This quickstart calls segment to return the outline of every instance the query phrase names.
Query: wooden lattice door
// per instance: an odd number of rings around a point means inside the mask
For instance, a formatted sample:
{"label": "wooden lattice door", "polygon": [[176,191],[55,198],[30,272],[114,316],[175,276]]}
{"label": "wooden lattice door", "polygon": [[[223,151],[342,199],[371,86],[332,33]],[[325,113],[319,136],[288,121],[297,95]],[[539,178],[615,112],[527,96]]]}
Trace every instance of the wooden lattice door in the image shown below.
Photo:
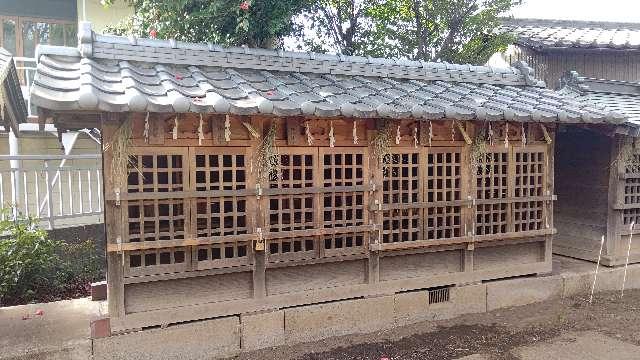
{"label": "wooden lattice door", "polygon": [[542,230],[548,226],[548,211],[542,198],[546,195],[547,171],[548,163],[545,145],[531,145],[524,147],[515,147],[513,150],[514,174],[513,196],[518,200],[514,202],[512,210],[513,231],[518,232],[525,231]]}
{"label": "wooden lattice door", "polygon": [[452,148],[429,148],[426,160],[426,170],[424,186],[425,199],[428,204],[425,212],[424,224],[426,239],[431,240],[457,238],[465,235],[465,227],[462,216],[462,208],[459,202],[463,200],[463,172],[462,147]]}
{"label": "wooden lattice door", "polygon": [[[368,213],[365,208],[368,201],[368,194],[366,187],[368,180],[369,158],[365,148],[321,148],[320,152],[323,194],[321,195],[322,211],[322,229],[334,229],[339,228],[344,229],[360,227],[366,224],[368,220]],[[322,239],[323,246],[322,250],[324,256],[338,256],[365,252],[368,244],[368,232],[354,230],[350,232],[323,234]]]}
{"label": "wooden lattice door", "polygon": [[424,209],[418,205],[424,201],[424,187],[421,180],[423,171],[422,162],[425,156],[423,149],[408,149],[404,150],[394,149],[390,159],[383,172],[383,204],[387,210],[382,212],[382,243],[392,243],[423,240],[423,219]]}
{"label": "wooden lattice door", "polygon": [[501,234],[509,231],[510,208],[507,200],[511,195],[509,191],[509,168],[510,150],[501,146],[497,146],[491,148],[487,153],[480,156],[478,167],[475,169],[476,203],[475,229],[476,235],[482,235]]}
{"label": "wooden lattice door", "polygon": [[193,261],[196,269],[203,269],[245,265],[251,264],[252,258],[251,241],[247,240],[247,234],[253,233],[253,220],[248,211],[248,204],[253,200],[253,196],[249,196],[250,181],[248,148],[234,147],[197,147],[190,150],[190,166],[191,182],[190,187],[198,195],[191,200],[192,232],[199,243],[206,243],[193,248]]}
{"label": "wooden lattice door", "polygon": [[[319,185],[316,168],[318,164],[318,148],[280,148],[280,174],[270,179],[268,184],[265,227],[273,236],[266,243],[267,258],[268,262],[276,262],[313,259],[320,256],[318,240],[317,236],[290,236],[292,232],[303,230],[311,230],[318,227],[319,221],[318,211],[319,203],[318,195],[311,190]],[[272,233],[281,233],[282,237]]]}
{"label": "wooden lattice door", "polygon": [[125,258],[125,276],[137,276],[189,270],[191,263],[188,248],[175,246],[189,237],[190,210],[186,199],[172,197],[171,193],[184,191],[188,185],[187,149],[183,148],[163,148],[159,150],[143,148],[133,148],[127,188],[122,207],[123,221],[126,226],[123,230],[123,243],[144,243],[143,249],[127,252]]}

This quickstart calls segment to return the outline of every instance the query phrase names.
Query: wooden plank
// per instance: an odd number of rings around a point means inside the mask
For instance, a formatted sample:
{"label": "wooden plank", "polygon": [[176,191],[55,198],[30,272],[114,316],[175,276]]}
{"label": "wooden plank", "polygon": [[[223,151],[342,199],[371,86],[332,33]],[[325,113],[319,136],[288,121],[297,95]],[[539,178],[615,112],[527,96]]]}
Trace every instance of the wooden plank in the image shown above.
{"label": "wooden plank", "polygon": [[154,114],[155,115],[149,115],[149,134],[148,145],[164,145],[165,139],[165,117],[161,115],[158,116]]}
{"label": "wooden plank", "polygon": [[211,130],[211,136],[213,141],[213,145],[225,145],[226,143],[224,134],[225,128],[225,115],[211,115],[206,117],[208,122],[209,122]]}
{"label": "wooden plank", "polygon": [[473,241],[473,238],[469,236],[462,236],[464,237],[450,238],[446,239],[428,240],[419,240],[402,242],[371,244],[370,249],[374,251],[388,251],[405,249],[422,248],[427,247],[447,245],[458,244],[463,244],[468,243]]}
{"label": "wooden plank", "polygon": [[287,144],[290,146],[298,146],[306,144],[306,140],[303,135],[302,128],[303,130],[302,123],[302,119],[294,117],[290,117],[285,119],[286,130],[287,138]]}

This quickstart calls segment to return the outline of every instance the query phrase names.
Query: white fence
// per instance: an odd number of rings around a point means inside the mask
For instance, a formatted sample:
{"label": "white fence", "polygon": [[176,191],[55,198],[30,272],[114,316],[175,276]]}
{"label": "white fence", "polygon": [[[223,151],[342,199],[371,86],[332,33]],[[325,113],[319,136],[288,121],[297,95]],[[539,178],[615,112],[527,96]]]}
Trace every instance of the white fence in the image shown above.
{"label": "white fence", "polygon": [[12,166],[8,169],[0,169],[0,203],[4,207],[13,207],[12,216],[19,214],[39,218],[43,226],[50,229],[64,227],[99,223],[103,221],[102,216],[103,207],[102,186],[101,154],[84,154],[82,155],[0,155],[0,162],[11,162]]}

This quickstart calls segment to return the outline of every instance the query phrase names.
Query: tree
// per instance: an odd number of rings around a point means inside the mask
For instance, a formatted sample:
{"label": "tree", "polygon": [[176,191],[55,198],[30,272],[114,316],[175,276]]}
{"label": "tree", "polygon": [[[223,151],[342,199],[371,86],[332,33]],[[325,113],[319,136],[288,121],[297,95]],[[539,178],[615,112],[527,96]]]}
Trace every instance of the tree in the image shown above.
{"label": "tree", "polygon": [[[131,33],[140,36],[155,36],[193,42],[212,42],[224,45],[244,45],[267,48],[283,47],[282,39],[288,36],[298,37],[298,48],[321,52],[334,52],[350,55],[405,58],[417,60],[480,64],[487,61],[493,53],[504,50],[513,39],[511,35],[495,31],[500,25],[499,16],[523,0],[245,0],[118,0],[127,2],[135,8],[134,16],[116,27],[106,31],[122,34]],[[103,0],[107,5],[115,0]]]}
{"label": "tree", "polygon": [[386,5],[384,0],[357,1],[353,0],[318,0],[311,6],[310,11],[306,12],[301,15],[302,22],[312,34],[306,33],[298,40],[310,50],[320,52],[332,51],[347,55],[365,54],[370,55],[381,55],[385,52],[380,49],[385,47],[384,38],[378,38],[380,32],[375,29],[380,26],[377,22],[384,20],[373,15]]}
{"label": "tree", "polygon": [[314,5],[315,11],[307,15],[308,21],[315,32],[315,37],[307,37],[306,42],[311,49],[323,48],[351,55],[397,57],[429,61],[442,61],[468,63],[485,63],[494,52],[503,50],[513,40],[510,34],[497,32],[500,22],[499,15],[520,4],[522,0],[392,0],[386,1],[368,0],[319,0]]}
{"label": "tree", "polygon": [[[192,42],[212,42],[224,45],[247,45],[253,47],[273,48],[279,46],[279,42],[282,38],[299,30],[293,20],[294,16],[309,7],[310,0],[217,0],[210,1],[194,0],[122,0],[128,2],[135,10],[136,14],[113,27],[107,28],[105,32],[120,34],[133,34],[138,36],[166,38]],[[104,6],[108,6],[115,0],[103,0]]]}

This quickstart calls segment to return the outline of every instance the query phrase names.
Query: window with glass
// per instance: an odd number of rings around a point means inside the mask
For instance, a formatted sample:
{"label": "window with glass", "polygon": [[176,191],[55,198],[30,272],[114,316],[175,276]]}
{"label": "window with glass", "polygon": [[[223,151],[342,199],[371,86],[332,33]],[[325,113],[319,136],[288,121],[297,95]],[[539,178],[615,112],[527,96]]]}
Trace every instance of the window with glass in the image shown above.
{"label": "window with glass", "polygon": [[18,57],[35,57],[35,49],[38,44],[56,45],[63,46],[76,46],[77,42],[77,26],[76,22],[42,18],[32,18],[12,16],[4,16],[0,15],[0,45],[13,54]]}

